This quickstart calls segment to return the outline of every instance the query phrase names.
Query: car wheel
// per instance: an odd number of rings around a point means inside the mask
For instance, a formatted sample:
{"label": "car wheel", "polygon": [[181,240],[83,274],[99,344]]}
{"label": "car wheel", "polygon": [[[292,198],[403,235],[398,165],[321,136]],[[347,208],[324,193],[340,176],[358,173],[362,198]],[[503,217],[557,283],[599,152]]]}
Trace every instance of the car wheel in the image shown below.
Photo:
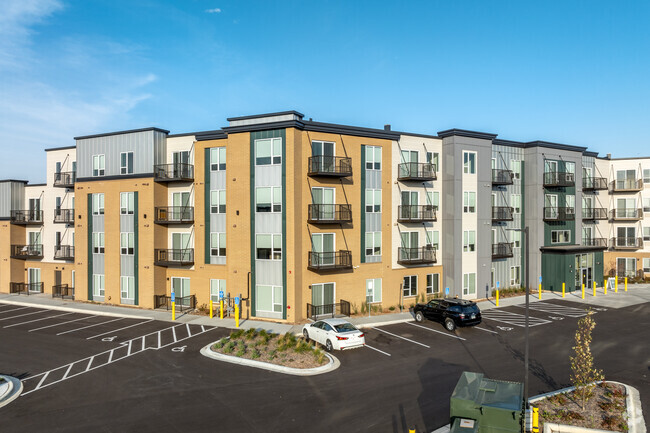
{"label": "car wheel", "polygon": [[326,341],[325,348],[327,352],[331,352],[333,350],[333,346],[330,340],[329,339]]}
{"label": "car wheel", "polygon": [[448,318],[447,318],[444,323],[445,323],[445,327],[448,331],[452,332],[456,329],[456,325],[454,321],[452,319]]}
{"label": "car wheel", "polygon": [[307,330],[305,330],[307,329],[303,330],[303,336],[305,340],[305,341],[309,342],[309,335]]}
{"label": "car wheel", "polygon": [[423,320],[423,316],[421,312],[419,311],[415,313],[415,320],[418,322],[422,322]]}

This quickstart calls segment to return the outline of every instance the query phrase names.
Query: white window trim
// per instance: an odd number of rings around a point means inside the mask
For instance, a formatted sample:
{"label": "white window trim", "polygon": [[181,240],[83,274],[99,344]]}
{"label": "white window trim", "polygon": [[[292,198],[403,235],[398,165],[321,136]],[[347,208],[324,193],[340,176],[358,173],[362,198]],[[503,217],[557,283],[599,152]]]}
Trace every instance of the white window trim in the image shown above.
{"label": "white window trim", "polygon": [[[475,175],[477,171],[477,152],[473,151],[463,151],[463,174]],[[471,166],[469,162],[470,158],[468,155],[468,161],[466,165],[465,162],[465,156],[466,154],[475,156],[474,157],[474,172],[470,171]]]}
{"label": "white window trim", "polygon": [[[364,239],[365,245],[365,257],[381,257],[382,253],[382,234],[381,230],[376,232],[365,232],[366,238]],[[367,253],[369,248],[367,241],[368,234],[372,234],[373,243],[370,248],[372,249],[371,255]],[[375,241],[378,236],[379,242],[379,252],[375,255]]]}
{"label": "white window trim", "polygon": [[[282,234],[274,233],[255,233],[255,260],[264,261],[281,261],[283,253],[282,246]],[[271,236],[271,250],[270,259],[262,259],[258,258],[257,252],[258,248],[257,242],[260,235],[265,236]],[[279,251],[280,257],[278,258],[273,258],[276,251],[274,247],[274,239],[276,236],[280,238],[280,247]]]}
{"label": "white window trim", "polygon": [[[477,291],[477,289],[476,272],[471,272],[467,273],[463,273],[463,283],[462,292],[464,296],[467,295],[476,295]],[[470,293],[470,276],[473,275],[474,277],[474,289],[473,293]],[[467,281],[467,287],[465,284]]]}
{"label": "white window trim", "polygon": [[[120,155],[120,174],[123,175],[133,174],[135,169],[134,164],[134,152],[132,151],[129,151],[125,152],[121,152]],[[129,172],[128,170],[129,154],[131,155],[132,161],[132,166],[133,171]],[[126,166],[123,166],[122,155],[126,155]]]}
{"label": "white window trim", "polygon": [[[382,278],[375,278],[373,279],[366,279],[366,301],[368,301],[368,286],[369,282],[372,282],[372,299],[369,303],[371,304],[382,303],[382,291],[383,287]],[[379,282],[379,290],[377,290],[377,282]],[[378,291],[379,296],[376,295]]]}
{"label": "white window trim", "polygon": [[[463,253],[472,253],[476,252],[476,230],[464,230],[463,233]],[[474,244],[470,243],[470,233],[474,233]],[[470,250],[470,245],[474,246],[474,250]],[[467,245],[465,242],[465,238],[466,238],[465,234],[467,234]]]}
{"label": "white window trim", "polygon": [[[224,244],[224,249],[226,249],[226,254],[223,255],[219,254],[221,247],[221,236],[218,236],[222,234],[224,235],[224,241],[227,245],[227,237],[226,232],[211,232],[210,235],[210,256],[213,257],[226,257],[227,255],[227,250],[225,245]],[[214,234],[218,234],[217,239],[218,245],[215,247],[212,242]],[[216,248],[218,254],[213,254],[213,252]]]}
{"label": "white window trim", "polygon": [[[431,280],[432,284],[430,288],[428,284],[427,285],[425,289],[427,294],[429,295],[439,293],[441,292],[440,288],[440,274],[438,273],[431,273],[426,275],[428,276],[426,277],[431,276]],[[434,285],[433,286],[434,281],[437,281],[438,291],[433,291]],[[427,281],[428,283],[428,279],[427,277]]]}
{"label": "white window trim", "polygon": [[409,290],[410,295],[404,295],[404,287],[402,287],[402,292],[403,298],[407,298],[416,297],[418,294],[418,288],[419,284],[418,279],[419,279],[418,275],[407,275],[402,278],[402,285],[404,280],[404,279],[408,277],[410,279],[415,276],[416,287],[415,288],[415,293],[413,293],[413,291],[412,286]]}
{"label": "white window trim", "polygon": [[[105,175],[105,154],[96,154],[98,155],[93,155],[92,170],[92,177],[100,177]],[[97,159],[97,174],[95,174],[95,159]]]}
{"label": "white window trim", "polygon": [[[210,155],[210,171],[226,171],[226,166],[222,169],[219,167],[223,164],[225,166],[227,165],[226,161],[221,162],[221,149],[226,149],[225,145],[220,147],[216,147],[210,148],[209,157]],[[213,152],[216,156],[216,163],[213,159]],[[227,160],[227,159],[224,153],[224,159]]]}

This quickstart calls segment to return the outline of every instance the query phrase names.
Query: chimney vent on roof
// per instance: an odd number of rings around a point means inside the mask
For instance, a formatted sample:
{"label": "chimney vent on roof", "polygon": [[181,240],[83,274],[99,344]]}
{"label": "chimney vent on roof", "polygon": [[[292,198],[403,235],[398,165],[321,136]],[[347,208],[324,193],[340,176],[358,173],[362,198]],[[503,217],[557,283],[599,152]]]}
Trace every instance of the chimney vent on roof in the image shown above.
{"label": "chimney vent on roof", "polygon": [[389,131],[391,130],[391,126],[390,124],[386,124],[385,126],[384,124],[384,130]]}
{"label": "chimney vent on roof", "polygon": [[612,156],[611,153],[607,153],[609,154],[606,154],[606,158],[609,159],[611,159]]}

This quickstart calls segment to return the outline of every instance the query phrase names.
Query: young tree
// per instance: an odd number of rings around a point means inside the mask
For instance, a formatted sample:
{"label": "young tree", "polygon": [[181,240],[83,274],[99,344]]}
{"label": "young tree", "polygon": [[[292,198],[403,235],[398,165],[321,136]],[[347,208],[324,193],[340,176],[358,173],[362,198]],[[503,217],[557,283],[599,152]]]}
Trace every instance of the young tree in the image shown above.
{"label": "young tree", "polygon": [[586,315],[578,321],[578,327],[575,337],[575,345],[573,348],[575,351],[575,356],[570,356],[571,372],[570,378],[572,385],[576,387],[576,394],[580,397],[582,410],[584,411],[586,403],[593,394],[596,381],[604,380],[604,376],[602,370],[595,369],[594,364],[594,359],[590,347],[592,339],[592,332],[595,326],[595,322],[593,318],[593,311],[589,310]]}

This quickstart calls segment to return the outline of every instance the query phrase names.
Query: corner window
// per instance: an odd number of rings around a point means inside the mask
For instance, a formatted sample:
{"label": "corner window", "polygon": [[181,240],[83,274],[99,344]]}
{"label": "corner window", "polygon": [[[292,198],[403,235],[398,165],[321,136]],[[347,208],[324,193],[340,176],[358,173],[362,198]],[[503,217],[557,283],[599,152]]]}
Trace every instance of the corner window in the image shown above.
{"label": "corner window", "polygon": [[210,148],[210,162],[212,171],[222,171],[226,170],[226,147],[219,147],[217,148]]}
{"label": "corner window", "polygon": [[381,189],[366,189],[365,196],[365,211],[368,213],[381,213]]}
{"label": "corner window", "polygon": [[367,170],[381,170],[381,147],[377,146],[366,146],[366,160],[365,162]]}
{"label": "corner window", "polygon": [[260,260],[282,260],[282,234],[256,234],[256,258]]}
{"label": "corner window", "polygon": [[417,278],[416,274],[411,276],[405,276],[403,280],[403,297],[417,296]]}
{"label": "corner window", "polygon": [[270,138],[268,139],[260,139],[255,141],[255,145],[256,165],[277,165],[282,163],[282,138]]}
{"label": "corner window", "polygon": [[226,233],[211,233],[211,256],[218,257],[226,257]]}
{"label": "corner window", "polygon": [[271,212],[278,213],[282,211],[282,187],[256,187],[256,212]]}
{"label": "corner window", "polygon": [[133,162],[134,154],[133,152],[122,152],[120,155],[120,159],[121,163],[120,168],[120,174],[124,175],[125,174],[133,174],[134,172]]}
{"label": "corner window", "polygon": [[463,195],[464,204],[463,211],[465,213],[475,213],[476,209],[476,192],[464,192]]}
{"label": "corner window", "polygon": [[120,214],[125,215],[132,215],[134,212],[134,192],[121,192],[120,195]]}
{"label": "corner window", "polygon": [[365,252],[366,256],[381,256],[381,232],[366,232],[365,237]]}
{"label": "corner window", "polygon": [[226,190],[211,190],[211,214],[224,214],[226,211]]}
{"label": "corner window", "polygon": [[466,174],[476,174],[476,152],[463,152],[463,172]]}
{"label": "corner window", "polygon": [[102,176],[104,176],[105,172],[105,155],[101,154],[103,155],[94,155],[93,158],[93,177]]}

